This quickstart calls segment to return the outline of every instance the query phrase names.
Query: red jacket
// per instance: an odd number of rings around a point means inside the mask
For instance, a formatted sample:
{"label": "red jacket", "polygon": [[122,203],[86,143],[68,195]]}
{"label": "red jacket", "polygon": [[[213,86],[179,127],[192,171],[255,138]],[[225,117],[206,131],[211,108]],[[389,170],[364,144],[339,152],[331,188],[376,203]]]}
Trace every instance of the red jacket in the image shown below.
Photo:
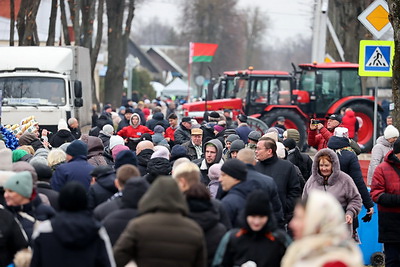
{"label": "red jacket", "polygon": [[320,131],[319,129],[319,133],[317,135],[317,130],[314,130],[308,129],[308,143],[309,145],[317,148],[317,150],[324,149],[322,148],[327,148],[327,143],[329,139],[333,134],[334,129],[331,130],[333,131],[329,131],[327,128],[323,127]]}
{"label": "red jacket", "polygon": [[174,141],[175,137],[174,139],[174,133],[176,129],[177,128],[173,129],[172,127],[168,127],[166,130],[165,135],[164,137],[167,138],[169,137],[171,141]]}
{"label": "red jacket", "polygon": [[122,137],[125,138],[131,137],[132,138],[140,138],[142,134],[146,133],[153,134],[153,131],[152,131],[145,126],[141,125],[139,125],[135,128],[130,125],[121,129],[117,134]]}
{"label": "red jacket", "polygon": [[342,123],[341,126],[347,128],[349,133],[349,138],[352,139],[354,138],[356,130],[356,125],[357,119],[355,115],[355,112],[351,110],[349,110],[345,112],[345,114],[342,119]]}
{"label": "red jacket", "polygon": [[375,169],[372,180],[371,189],[371,196],[374,202],[378,203],[378,214],[379,236],[378,241],[382,243],[389,242],[400,242],[400,229],[398,226],[400,223],[400,176],[392,166],[396,166],[400,171],[400,162],[394,155],[393,149],[385,156],[384,161]]}

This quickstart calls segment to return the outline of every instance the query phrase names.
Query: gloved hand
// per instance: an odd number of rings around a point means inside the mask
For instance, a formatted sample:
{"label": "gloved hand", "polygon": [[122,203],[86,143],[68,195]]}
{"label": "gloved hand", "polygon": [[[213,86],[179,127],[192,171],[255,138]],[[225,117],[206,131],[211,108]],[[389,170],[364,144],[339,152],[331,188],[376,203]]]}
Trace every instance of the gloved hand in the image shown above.
{"label": "gloved hand", "polygon": [[367,213],[363,218],[362,216],[362,221],[365,222],[370,222],[372,218],[372,213]]}

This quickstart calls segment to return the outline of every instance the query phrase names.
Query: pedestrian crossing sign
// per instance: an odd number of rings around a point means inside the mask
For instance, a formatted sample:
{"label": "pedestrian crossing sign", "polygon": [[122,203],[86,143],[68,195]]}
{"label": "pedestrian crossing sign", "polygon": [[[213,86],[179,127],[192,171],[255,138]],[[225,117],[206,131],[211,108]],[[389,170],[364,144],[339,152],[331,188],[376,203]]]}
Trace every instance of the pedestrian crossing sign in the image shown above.
{"label": "pedestrian crossing sign", "polygon": [[362,76],[387,77],[392,77],[392,63],[394,52],[394,41],[365,40],[360,41],[359,56],[359,75]]}

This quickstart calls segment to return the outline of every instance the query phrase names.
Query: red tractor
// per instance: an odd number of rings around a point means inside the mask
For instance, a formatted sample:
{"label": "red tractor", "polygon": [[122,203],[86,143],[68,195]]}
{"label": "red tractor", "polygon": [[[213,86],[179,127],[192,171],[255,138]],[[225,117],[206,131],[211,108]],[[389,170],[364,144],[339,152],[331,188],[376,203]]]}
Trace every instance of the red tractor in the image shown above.
{"label": "red tractor", "polygon": [[297,128],[301,137],[299,147],[306,142],[307,128],[311,118],[324,121],[328,115],[340,112],[342,107],[351,107],[359,119],[358,142],[365,151],[370,151],[373,143],[373,104],[374,98],[370,96],[363,96],[360,77],[358,75],[358,65],[346,62],[338,62],[334,63],[308,64],[300,64],[299,79],[287,72],[254,70],[232,71],[225,72],[219,83],[218,89],[208,93],[214,100],[192,103],[182,105],[185,115],[201,117],[207,104],[207,111],[216,110],[231,109],[236,113],[242,112],[252,117],[256,117],[263,121],[269,126],[274,126],[278,116],[285,116],[285,128]]}

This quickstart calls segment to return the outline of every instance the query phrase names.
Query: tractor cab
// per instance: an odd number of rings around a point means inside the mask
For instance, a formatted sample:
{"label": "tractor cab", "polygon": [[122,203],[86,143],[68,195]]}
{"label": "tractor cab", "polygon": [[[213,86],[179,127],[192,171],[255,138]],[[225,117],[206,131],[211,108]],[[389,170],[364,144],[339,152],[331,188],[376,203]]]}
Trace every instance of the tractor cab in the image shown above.
{"label": "tractor cab", "polygon": [[247,114],[261,114],[268,105],[291,105],[292,99],[292,88],[294,87],[295,81],[293,77],[290,73],[281,71],[274,71],[252,70],[250,67],[248,70],[224,72],[224,76],[221,80],[217,91],[215,95],[216,99],[238,98],[242,99],[243,110]]}
{"label": "tractor cab", "polygon": [[336,103],[341,99],[351,96],[362,96],[362,89],[360,77],[358,75],[358,64],[346,62],[337,62],[335,63],[303,64],[298,65],[301,69],[298,88],[300,89],[293,92],[297,95],[297,103],[302,110],[307,114],[314,114],[318,117],[323,117],[327,114],[330,107]]}

